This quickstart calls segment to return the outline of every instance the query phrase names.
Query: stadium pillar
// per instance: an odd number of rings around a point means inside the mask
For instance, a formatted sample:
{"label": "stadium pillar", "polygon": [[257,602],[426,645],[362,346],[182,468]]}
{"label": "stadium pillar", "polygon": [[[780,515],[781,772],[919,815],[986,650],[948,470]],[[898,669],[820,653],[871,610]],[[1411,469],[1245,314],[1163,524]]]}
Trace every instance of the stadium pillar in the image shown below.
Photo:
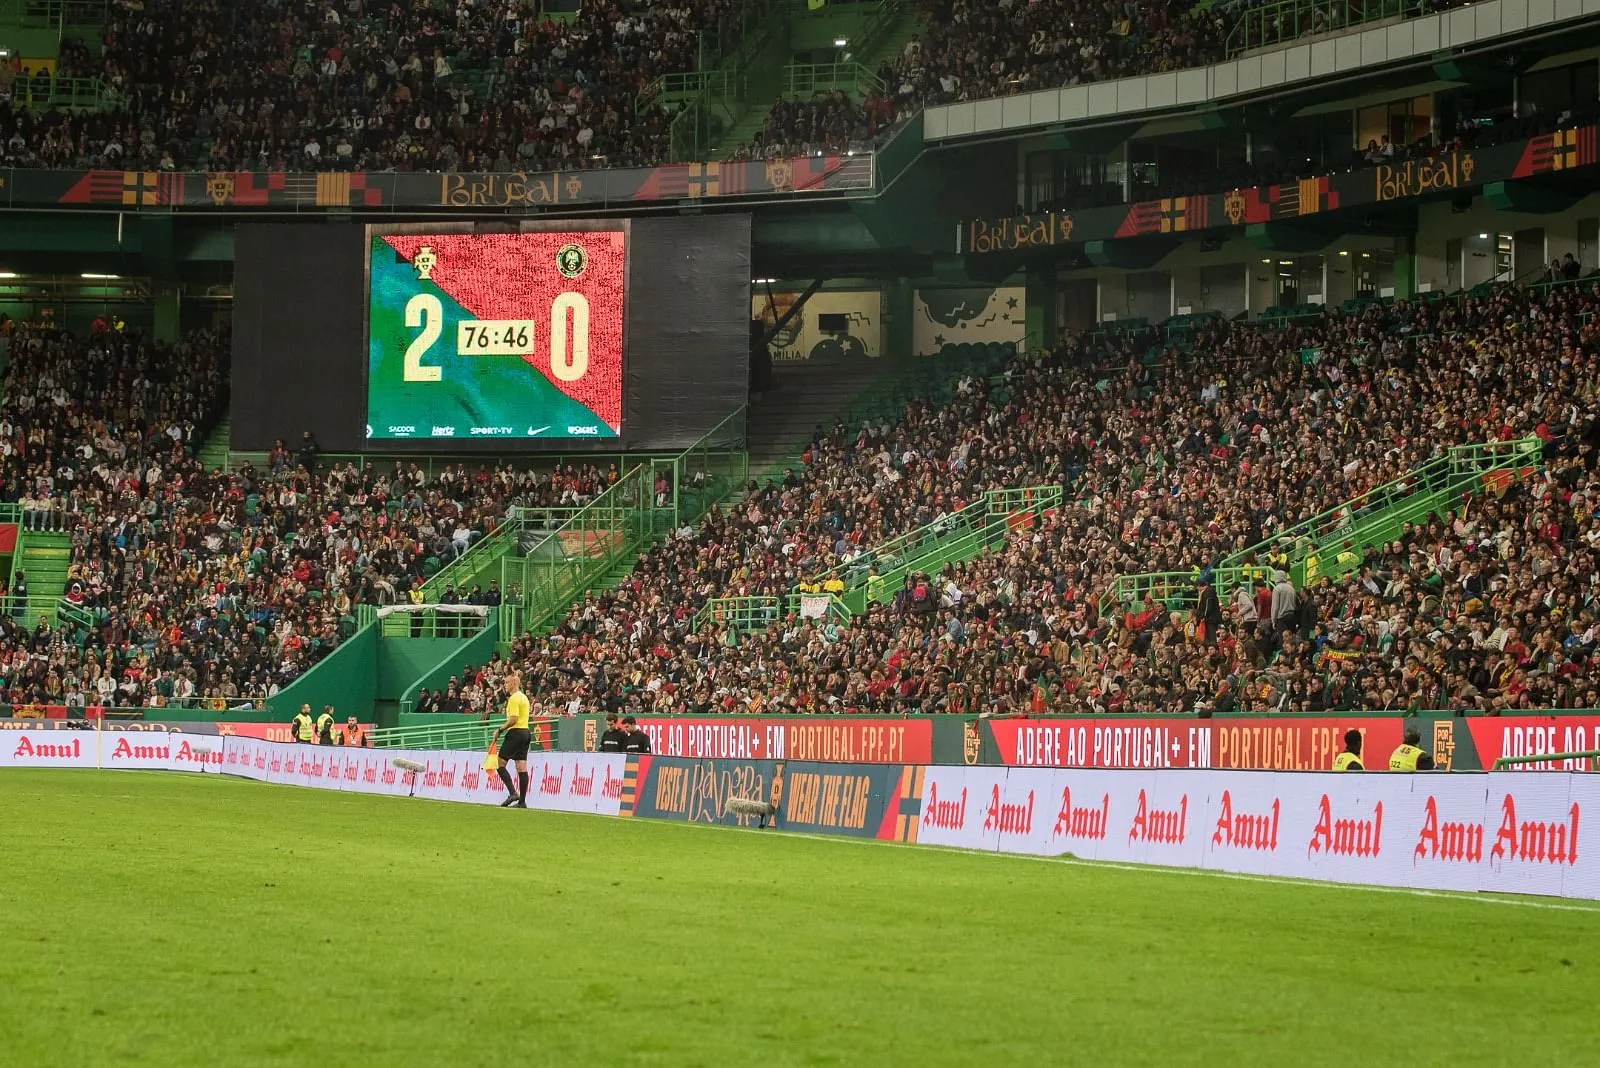
{"label": "stadium pillar", "polygon": [[1415,239],[1411,237],[1404,237],[1397,240],[1393,268],[1393,282],[1394,298],[1398,300],[1410,300],[1416,296],[1416,262]]}
{"label": "stadium pillar", "polygon": [[156,341],[168,344],[176,343],[180,333],[180,299],[179,288],[176,282],[159,282],[154,285],[153,336]]}
{"label": "stadium pillar", "polygon": [[885,345],[884,353],[892,361],[901,362],[909,360],[913,354],[914,290],[912,282],[905,278],[893,278],[885,281],[883,288],[884,318],[886,328],[884,334]]}
{"label": "stadium pillar", "polygon": [[1057,281],[1055,269],[1051,264],[1028,267],[1025,272],[1025,344],[1030,351],[1053,347],[1057,338]]}

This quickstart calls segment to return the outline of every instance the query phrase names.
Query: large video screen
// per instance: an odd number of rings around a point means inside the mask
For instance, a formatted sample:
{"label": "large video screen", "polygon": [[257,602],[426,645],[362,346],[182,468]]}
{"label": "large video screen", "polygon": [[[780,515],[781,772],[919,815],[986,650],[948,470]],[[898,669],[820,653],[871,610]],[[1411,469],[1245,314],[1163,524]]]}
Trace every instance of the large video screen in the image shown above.
{"label": "large video screen", "polygon": [[325,453],[503,454],[513,452],[675,451],[691,445],[738,410],[748,397],[751,230],[749,215],[329,223],[274,222],[239,226],[236,242],[231,446],[238,450],[265,450],[310,432]]}
{"label": "large video screen", "polygon": [[368,439],[614,438],[621,437],[628,244],[626,230],[468,234],[384,233],[374,228],[368,238],[368,385],[367,435]]}

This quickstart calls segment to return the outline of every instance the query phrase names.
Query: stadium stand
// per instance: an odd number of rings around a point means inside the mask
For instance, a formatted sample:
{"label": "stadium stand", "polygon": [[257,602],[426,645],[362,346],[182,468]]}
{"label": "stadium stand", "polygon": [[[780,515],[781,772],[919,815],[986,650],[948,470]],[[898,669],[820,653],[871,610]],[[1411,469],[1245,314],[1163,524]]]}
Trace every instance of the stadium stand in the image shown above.
{"label": "stadium stand", "polygon": [[[1454,707],[1491,710],[1583,704],[1600,686],[1595,588],[1595,426],[1586,403],[1595,393],[1595,290],[1566,286],[1539,290],[1496,289],[1454,302],[1378,305],[1267,328],[1215,323],[1183,346],[1153,346],[1150,334],[1113,334],[1014,362],[1000,384],[964,380],[954,404],[938,411],[913,402],[897,426],[835,427],[815,440],[804,468],[647,554],[626,584],[579,605],[553,635],[520,638],[511,659],[482,669],[472,685],[485,694],[510,662],[533,669],[556,705],[659,711],[1133,711]],[[1497,482],[1450,519],[1411,524],[1346,577],[1276,594],[1266,581],[1226,607],[1173,614],[1155,598],[1101,615],[1103,596],[1119,574],[1158,569],[1192,572],[1409,472],[1451,446],[1539,436],[1549,461],[1528,479]],[[783,618],[769,627],[691,626],[708,597],[777,591],[828,570],[883,534],[938,520],[986,488],[1042,481],[1068,485],[1072,504],[991,554],[908,580],[891,601],[847,620]]]}
{"label": "stadium stand", "polygon": [[[54,328],[16,327],[0,420],[5,495],[21,503],[26,527],[68,533],[71,557],[61,593],[66,609],[58,626],[48,619],[0,618],[0,651],[7,665],[3,686],[11,704],[229,704],[268,696],[303,673],[354,629],[353,606],[405,600],[425,579],[491,529],[509,506],[572,506],[596,496],[617,474],[591,466],[534,470],[449,464],[429,477],[417,464],[320,464],[314,448],[291,451],[281,441],[262,467],[207,471],[195,454],[227,407],[226,332],[198,332],[167,348],[108,328],[80,338]],[[466,603],[496,604],[502,594],[494,587],[445,592]]]}
{"label": "stadium stand", "polygon": [[643,93],[655,77],[694,66],[703,30],[715,40],[719,23],[737,13],[728,0],[698,0],[676,4],[585,5],[571,21],[538,17],[529,3],[344,5],[292,4],[250,10],[214,3],[157,2],[112,4],[98,57],[81,47],[64,49],[62,73],[102,80],[108,108],[82,111],[53,107],[47,86],[14,70],[4,70],[6,103],[0,104],[0,164],[7,166],[106,166],[153,169],[374,170],[496,170],[644,165],[662,160],[669,116]]}

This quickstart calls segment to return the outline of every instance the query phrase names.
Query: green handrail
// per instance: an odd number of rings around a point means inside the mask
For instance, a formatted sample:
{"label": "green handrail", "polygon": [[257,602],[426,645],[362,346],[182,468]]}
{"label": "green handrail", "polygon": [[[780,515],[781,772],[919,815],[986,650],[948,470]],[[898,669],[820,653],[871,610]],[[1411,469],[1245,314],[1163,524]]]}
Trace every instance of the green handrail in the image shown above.
{"label": "green handrail", "polygon": [[[988,491],[980,500],[922,527],[877,545],[791,590],[791,610],[798,610],[798,598],[811,590],[835,593],[846,612],[856,614],[865,611],[869,604],[890,601],[909,574],[933,572],[952,560],[968,559],[1001,542],[1017,524],[1033,522],[1046,511],[1060,507],[1063,499],[1062,487],[1057,485],[1008,488]],[[827,590],[829,584],[842,585],[842,590]]]}
{"label": "green handrail", "polygon": [[523,629],[536,630],[558,618],[579,597],[623,559],[636,554],[653,536],[652,483],[648,466],[640,463],[625,473],[612,486],[548,535],[532,555],[501,559],[502,591],[520,590],[526,618],[519,621]]}
{"label": "green handrail", "polygon": [[1589,771],[1600,771],[1600,750],[1586,750],[1580,751],[1543,754],[1515,757],[1499,757],[1494,764],[1494,770],[1522,764],[1582,760],[1590,761]]}
{"label": "green handrail", "polygon": [[[1539,462],[1543,444],[1537,437],[1455,447],[1400,478],[1359,495],[1222,560],[1210,569],[1220,597],[1234,586],[1266,575],[1269,569],[1265,561],[1274,548],[1287,542],[1292,546],[1289,572],[1296,587],[1325,578],[1336,579],[1359,568],[1367,547],[1394,539],[1406,524],[1443,509],[1453,508],[1462,493],[1484,489],[1494,475],[1510,475]],[[1163,572],[1118,576],[1100,599],[1102,616],[1141,603],[1147,593],[1174,611],[1193,605],[1196,595],[1193,585],[1203,569],[1196,565],[1187,573]]]}
{"label": "green handrail", "polygon": [[716,597],[710,600],[691,618],[690,627],[694,632],[709,626],[725,626],[737,633],[761,631],[779,619],[783,608],[783,599],[775,596]]}
{"label": "green handrail", "polygon": [[860,97],[884,93],[884,84],[875,72],[852,60],[817,64],[790,64],[785,69],[784,92],[789,96],[810,96],[823,91],[844,90]]}
{"label": "green handrail", "polygon": [[432,725],[415,727],[375,728],[369,732],[371,748],[465,750],[486,750],[495,728],[481,720],[470,724]]}

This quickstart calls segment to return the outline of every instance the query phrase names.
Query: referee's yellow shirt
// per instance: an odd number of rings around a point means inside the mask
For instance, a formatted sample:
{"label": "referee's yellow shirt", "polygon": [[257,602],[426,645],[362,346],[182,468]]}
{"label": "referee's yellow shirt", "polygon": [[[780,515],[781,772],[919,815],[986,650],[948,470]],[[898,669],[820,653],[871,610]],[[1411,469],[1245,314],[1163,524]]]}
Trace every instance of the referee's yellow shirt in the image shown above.
{"label": "referee's yellow shirt", "polygon": [[506,713],[511,719],[511,729],[529,729],[530,704],[526,695],[519,690],[508,697],[506,708]]}

